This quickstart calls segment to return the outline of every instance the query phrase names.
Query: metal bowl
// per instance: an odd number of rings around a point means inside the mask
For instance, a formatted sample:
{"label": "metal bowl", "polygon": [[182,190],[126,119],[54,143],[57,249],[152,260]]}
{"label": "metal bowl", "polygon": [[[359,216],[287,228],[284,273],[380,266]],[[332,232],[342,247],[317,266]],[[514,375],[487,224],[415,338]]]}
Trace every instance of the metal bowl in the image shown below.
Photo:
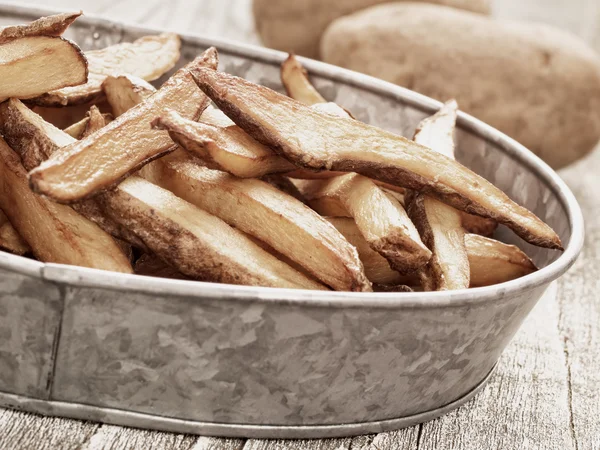
{"label": "metal bowl", "polygon": [[[171,431],[227,436],[298,438],[340,436],[399,428],[436,417],[466,401],[482,386],[508,342],[547,287],[573,264],[582,246],[584,230],[581,211],[569,189],[546,164],[513,140],[468,115],[460,113],[457,132],[458,158],[550,224],[566,245],[564,253],[529,246],[504,228],[497,236],[526,250],[542,269],[521,279],[490,287],[450,292],[418,293],[333,293],[251,287],[148,278],[34,261],[0,252],[0,404],[35,412]],[[433,112],[440,104],[413,92],[370,77],[314,61],[303,60],[323,96],[344,106],[359,119],[410,137],[418,121]],[[213,44],[220,50],[221,69],[281,91],[278,66],[285,56],[279,52],[184,34],[182,64]],[[159,31],[84,16],[68,32],[84,49],[101,47]],[[1,6],[0,13],[6,23],[24,22],[52,11]]]}

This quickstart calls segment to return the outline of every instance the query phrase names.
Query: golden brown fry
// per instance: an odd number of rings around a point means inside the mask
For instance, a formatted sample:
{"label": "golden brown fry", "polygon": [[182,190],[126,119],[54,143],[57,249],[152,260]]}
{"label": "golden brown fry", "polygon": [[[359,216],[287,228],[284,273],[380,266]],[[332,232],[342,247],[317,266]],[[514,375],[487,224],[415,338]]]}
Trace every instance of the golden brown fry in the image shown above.
{"label": "golden brown fry", "polygon": [[280,73],[282,82],[289,96],[305,104],[310,105],[321,103],[325,103],[326,101],[308,80],[308,75],[306,71],[296,58],[294,54],[290,53],[287,58],[282,64]]}
{"label": "golden brown fry", "polygon": [[[17,99],[10,99],[0,105],[0,129],[8,143],[20,156],[26,170],[32,170],[61,148],[74,143],[76,139],[48,123]],[[97,223],[107,233],[124,240],[139,248],[144,248],[143,244],[135,235],[125,228],[107,218],[92,198],[72,205],[75,210],[90,220]]]}
{"label": "golden brown fry", "polygon": [[175,66],[180,56],[180,39],[178,35],[173,33],[164,33],[156,36],[145,36],[131,43],[121,43],[99,50],[90,51],[85,53],[89,66],[89,77],[86,83],[78,86],[51,91],[30,100],[33,104],[45,106],[72,105],[93,101],[103,97],[102,84],[107,76],[118,76],[122,74],[130,74],[142,78],[147,81],[155,80]]}
{"label": "golden brown fry", "polygon": [[86,58],[77,45],[60,37],[46,36],[30,36],[11,40],[0,45],[0,102],[10,97],[26,99],[39,95],[50,90],[85,83],[88,75]]}
{"label": "golden brown fry", "polygon": [[311,280],[260,248],[241,233],[216,217],[177,197],[168,191],[136,176],[131,176],[120,184],[114,191],[99,196],[99,200],[108,216],[135,232],[150,250],[185,275],[206,281],[261,286],[308,289],[325,289],[322,285]]}
{"label": "golden brown fry", "polygon": [[[101,113],[95,105],[92,105],[92,107],[83,119],[71,125],[63,130],[67,134],[76,139],[81,139],[84,135],[91,134],[90,129],[99,129],[112,121],[113,117],[111,114]],[[89,123],[92,118],[92,108],[100,114],[102,121],[97,117],[96,112],[93,113],[95,123],[91,124]],[[97,127],[101,124],[101,127]]]}
{"label": "golden brown fry", "polygon": [[528,256],[516,246],[507,244],[485,237],[473,234],[467,234],[465,240],[468,253],[471,273],[470,276],[471,282],[470,287],[479,287],[492,285],[512,280],[534,272],[538,269]]}
{"label": "golden brown fry", "polygon": [[0,140],[0,207],[31,248],[35,257],[41,261],[76,265],[80,266],[128,273],[132,272],[130,263],[112,238],[92,222],[84,218],[67,206],[61,205],[45,199],[30,191],[27,181],[27,174],[17,155],[4,140]]}
{"label": "golden brown fry", "polygon": [[[470,287],[478,287],[491,285],[509,281],[536,271],[537,269],[531,261],[518,247],[473,234],[466,234],[465,239],[469,258],[470,272]],[[335,226],[351,244],[357,248],[360,258],[364,265],[365,271],[370,281],[374,283],[374,290],[376,285],[408,285],[413,287],[419,284],[419,280],[416,274],[403,275],[392,269],[387,261],[370,247],[358,229],[353,219],[341,217],[329,217],[326,219]]]}
{"label": "golden brown fry", "polygon": [[43,194],[57,201],[66,203],[79,201],[92,196],[117,184],[128,175],[150,161],[174,150],[176,147],[166,131],[150,129],[150,123],[161,110],[172,109],[191,119],[197,119],[207,105],[207,97],[196,87],[187,69],[206,64],[216,67],[217,61],[216,49],[212,48],[173,75],[154,95],[125,113],[96,133],[61,150],[30,173],[30,183],[35,192]]}
{"label": "golden brown fry", "polygon": [[12,225],[4,213],[0,209],[0,249],[17,255],[23,255],[32,251],[31,249],[21,236]]}
{"label": "golden brown fry", "polygon": [[201,89],[239,126],[254,138],[270,147],[296,165],[309,169],[320,170],[352,171],[393,184],[428,193],[459,209],[494,219],[510,227],[520,236],[532,244],[550,248],[562,249],[560,239],[554,231],[530,211],[514,202],[505,194],[482,177],[451,159],[402,137],[373,126],[354,120],[338,117],[318,111],[267,88],[227,74],[204,68],[196,68],[190,71]]}
{"label": "golden brown fry", "polygon": [[134,269],[134,273],[138,275],[149,276],[163,278],[188,280],[191,279],[184,275],[176,269],[170,266],[157,256],[149,253],[145,253],[135,262]]}
{"label": "golden brown fry", "polygon": [[[405,197],[407,212],[417,228],[423,241],[432,252],[432,257],[428,264],[419,271],[422,286],[425,291],[465,289],[469,287],[470,270],[465,241],[465,232],[462,226],[462,217],[459,211],[448,205],[426,194],[410,191]],[[414,137],[414,141],[448,157],[454,159],[454,131],[458,107],[456,101],[452,100],[448,102],[434,115],[423,120],[418,126]]]}
{"label": "golden brown fry", "polygon": [[8,26],[0,28],[0,44],[16,39],[31,36],[61,36],[66,30],[78,17],[82,15],[82,11],[75,13],[64,13],[43,17],[27,24],[21,25]]}
{"label": "golden brown fry", "polygon": [[365,272],[367,277],[372,283],[380,285],[418,285],[418,280],[415,276],[401,274],[391,268],[389,263],[384,257],[374,250],[371,247],[358,228],[354,219],[345,217],[325,217],[358,251],[359,257],[363,264]]}
{"label": "golden brown fry", "polygon": [[110,120],[106,121],[106,118],[95,105],[89,109],[87,116],[88,120],[79,138],[82,139],[99,130],[112,121]]}
{"label": "golden brown fry", "polygon": [[142,102],[157,91],[153,86],[141,78],[130,75],[121,75],[119,76],[108,76],[102,84],[102,89],[108,102],[111,106],[113,114],[116,118],[121,115],[136,105]]}
{"label": "golden brown fry", "polygon": [[401,272],[411,272],[425,265],[431,257],[431,251],[422,243],[418,232],[400,203],[391,198],[369,179],[356,173],[349,173],[332,179],[307,181],[297,185],[301,193],[311,207],[322,215],[333,216],[343,216],[348,215],[354,218],[359,229],[371,247],[387,259],[393,268]]}
{"label": "golden brown fry", "polygon": [[336,290],[357,291],[369,291],[370,287],[355,249],[329,224],[316,213],[297,200],[262,181],[251,179],[239,179],[226,173],[199,166],[184,152],[176,152],[154,162],[142,170],[142,175],[193,204],[214,215],[240,230],[261,240],[303,267],[316,278]]}
{"label": "golden brown fry", "polygon": [[203,160],[211,168],[225,171],[242,178],[257,178],[269,174],[287,172],[295,169],[294,165],[276,155],[267,147],[257,142],[237,126],[220,128],[204,123],[187,120],[175,114],[161,116],[160,129],[168,130],[171,139],[187,151]]}

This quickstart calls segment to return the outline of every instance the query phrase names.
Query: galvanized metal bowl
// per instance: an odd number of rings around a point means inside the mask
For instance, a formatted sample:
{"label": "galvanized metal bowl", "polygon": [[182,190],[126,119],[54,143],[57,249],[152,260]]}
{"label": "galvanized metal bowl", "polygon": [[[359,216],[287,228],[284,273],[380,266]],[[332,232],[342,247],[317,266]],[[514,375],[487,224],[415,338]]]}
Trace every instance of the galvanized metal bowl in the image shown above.
{"label": "galvanized metal bowl", "polygon": [[[174,431],[229,436],[262,437],[320,437],[356,434],[398,428],[433,418],[467,400],[482,386],[506,345],[547,287],[573,264],[582,246],[584,229],[581,212],[570,190],[548,166],[513,140],[468,115],[460,114],[457,136],[459,160],[482,175],[548,222],[558,233],[566,246],[564,253],[531,247],[503,228],[498,236],[525,249],[542,269],[531,275],[501,285],[453,292],[381,294],[315,292],[156,279],[38,262],[0,252],[0,404],[35,412]],[[322,94],[351,111],[359,119],[410,137],[418,121],[435,110],[439,103],[392,84],[315,61],[303,60]],[[182,64],[213,44],[220,50],[221,69],[281,91],[278,68],[285,55],[275,51],[184,35]],[[158,31],[87,17],[79,19],[68,34],[85,49],[101,47]],[[6,24],[29,20],[52,11],[1,6],[0,14]]]}

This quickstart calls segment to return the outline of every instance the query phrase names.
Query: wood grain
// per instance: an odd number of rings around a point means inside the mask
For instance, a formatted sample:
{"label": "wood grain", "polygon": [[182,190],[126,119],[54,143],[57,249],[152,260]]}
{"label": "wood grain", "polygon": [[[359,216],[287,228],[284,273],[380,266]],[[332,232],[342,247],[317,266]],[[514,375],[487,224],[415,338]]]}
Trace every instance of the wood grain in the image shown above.
{"label": "wood grain", "polygon": [[[262,450],[366,450],[483,449],[551,449],[600,450],[600,301],[600,194],[600,154],[598,150],[584,160],[562,171],[561,175],[573,190],[581,205],[586,219],[586,248],[577,263],[558,283],[558,301],[548,296],[537,305],[501,358],[498,370],[484,390],[468,404],[435,421],[398,431],[345,439],[310,440],[300,441],[227,439],[171,434],[47,417],[0,409],[0,449],[121,449]],[[199,0],[195,2],[148,0],[141,9],[137,0],[49,0],[34,0],[40,5],[100,14],[133,22],[258,44],[251,17],[250,0]],[[521,1],[495,2],[495,12],[505,16]],[[552,8],[541,0],[530,0],[530,4],[543,4],[547,16]],[[592,6],[594,0],[578,0]]]}

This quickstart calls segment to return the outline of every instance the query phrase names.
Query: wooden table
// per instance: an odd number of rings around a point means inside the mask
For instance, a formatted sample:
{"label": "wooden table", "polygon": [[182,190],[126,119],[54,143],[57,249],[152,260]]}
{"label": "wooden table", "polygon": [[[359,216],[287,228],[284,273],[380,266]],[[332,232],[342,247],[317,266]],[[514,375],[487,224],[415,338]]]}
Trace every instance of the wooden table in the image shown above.
{"label": "wooden table", "polygon": [[[293,449],[338,450],[513,449],[544,449],[577,450],[600,449],[600,255],[600,150],[586,159],[562,171],[561,175],[573,190],[583,209],[586,221],[586,246],[576,265],[552,288],[557,290],[556,297],[552,291],[537,305],[501,358],[497,371],[483,391],[466,405],[435,421],[399,431],[344,439],[292,441],[222,439],[148,431],[36,415],[0,409],[0,449],[111,449],[276,450]],[[253,31],[249,1],[245,0],[198,0],[189,3],[184,0],[146,0],[142,9],[138,0],[98,0],[88,2],[83,0],[38,0],[39,4],[86,11],[181,31],[189,31],[257,43],[258,39]]]}

